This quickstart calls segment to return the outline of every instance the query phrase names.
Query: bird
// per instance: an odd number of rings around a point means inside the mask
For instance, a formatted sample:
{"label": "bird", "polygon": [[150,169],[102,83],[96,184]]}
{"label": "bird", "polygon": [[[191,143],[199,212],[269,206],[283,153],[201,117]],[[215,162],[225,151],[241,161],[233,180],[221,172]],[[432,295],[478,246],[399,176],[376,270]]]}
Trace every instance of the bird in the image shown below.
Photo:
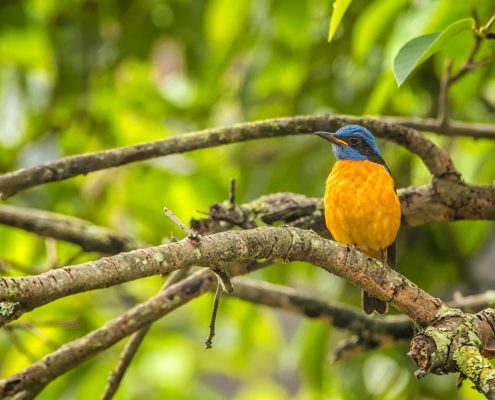
{"label": "bird", "polygon": [[[324,197],[325,219],[326,225],[335,241],[361,251],[370,257],[378,259],[387,266],[396,269],[396,238],[400,227],[401,217],[400,204],[391,173],[383,158],[372,133],[367,129],[359,125],[347,125],[332,133],[320,131],[314,133],[332,144],[332,148],[336,161],[326,181]],[[384,314],[388,311],[388,303],[376,298],[362,289],[362,310],[367,314],[377,313]]]}

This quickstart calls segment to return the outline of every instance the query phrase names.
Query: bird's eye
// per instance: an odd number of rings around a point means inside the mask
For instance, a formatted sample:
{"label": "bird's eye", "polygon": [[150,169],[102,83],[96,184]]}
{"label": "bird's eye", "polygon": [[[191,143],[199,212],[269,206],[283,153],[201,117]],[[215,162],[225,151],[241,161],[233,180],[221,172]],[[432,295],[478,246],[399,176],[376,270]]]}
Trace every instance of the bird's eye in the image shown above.
{"label": "bird's eye", "polygon": [[351,136],[349,140],[351,145],[357,145],[359,142],[359,138],[356,136]]}

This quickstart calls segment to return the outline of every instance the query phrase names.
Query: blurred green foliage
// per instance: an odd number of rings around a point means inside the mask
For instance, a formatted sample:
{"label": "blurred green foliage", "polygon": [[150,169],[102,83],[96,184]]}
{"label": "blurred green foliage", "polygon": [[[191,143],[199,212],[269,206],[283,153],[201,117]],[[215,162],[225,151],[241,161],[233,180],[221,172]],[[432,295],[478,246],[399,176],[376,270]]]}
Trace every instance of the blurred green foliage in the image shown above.
{"label": "blurred green foliage", "polygon": [[[486,21],[494,1],[356,0],[351,3],[331,44],[327,44],[327,30],[332,8],[331,0],[140,0],[1,0],[0,5],[0,172],[5,172],[68,155],[137,143],[210,127],[272,117],[319,113],[436,116],[438,85],[448,57],[454,60],[454,71],[466,58],[474,39],[468,31],[461,34],[432,59],[426,62],[398,90],[392,74],[392,59],[403,44],[418,35],[440,31],[454,21],[470,17],[473,4],[481,21]],[[430,376],[418,383],[413,377],[414,368],[405,343],[330,365],[329,353],[347,333],[298,317],[229,299],[222,302],[213,350],[203,350],[212,301],[208,294],[155,324],[130,368],[116,398],[233,399],[428,399],[479,398],[467,382],[457,393],[454,376]],[[183,236],[162,214],[164,204],[185,221],[227,197],[229,178],[237,178],[238,201],[248,201],[269,192],[292,191],[321,197],[325,179],[333,161],[328,146],[312,137],[287,137],[221,147],[139,163],[33,189],[14,197],[8,202],[74,215],[157,244],[170,235]],[[399,270],[433,295],[448,299],[458,290],[465,294],[485,289],[495,282],[495,271],[484,268],[486,250],[495,245],[494,225],[488,222],[461,222],[412,228],[402,227],[399,239]],[[61,344],[95,328],[158,291],[163,279],[156,277],[114,288],[63,299],[28,314],[20,321],[31,321],[51,340]],[[358,289],[311,266],[295,263],[270,267],[255,274],[257,278],[309,290],[325,298],[359,304]],[[40,395],[41,399],[79,399],[98,398],[122,347],[121,343],[54,382]],[[493,122],[494,113],[484,104],[495,101],[495,64],[473,71],[451,88],[451,117],[467,121]],[[495,178],[495,144],[491,141],[431,136],[436,142],[449,149],[466,182],[489,183]],[[14,261],[35,274],[52,266],[45,239],[0,225],[0,258]],[[426,184],[430,178],[420,160],[396,145],[381,142],[385,157],[399,186]],[[30,361],[1,333],[0,338],[0,373],[5,377],[28,365]],[[28,330],[18,329],[14,332],[37,358],[51,351],[50,342]],[[81,254],[75,245],[56,243],[58,264],[99,258],[100,254]],[[493,52],[493,43],[482,43],[480,58]],[[3,271],[5,275],[21,274],[16,269]]]}

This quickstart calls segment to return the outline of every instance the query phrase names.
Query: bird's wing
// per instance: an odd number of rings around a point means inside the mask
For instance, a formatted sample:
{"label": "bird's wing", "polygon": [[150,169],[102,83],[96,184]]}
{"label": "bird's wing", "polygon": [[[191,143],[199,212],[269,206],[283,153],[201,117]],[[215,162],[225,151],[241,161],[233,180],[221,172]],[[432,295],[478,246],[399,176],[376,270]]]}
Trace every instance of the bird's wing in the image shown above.
{"label": "bird's wing", "polygon": [[396,240],[394,240],[394,241],[387,249],[387,263],[390,268],[395,269],[396,269]]}

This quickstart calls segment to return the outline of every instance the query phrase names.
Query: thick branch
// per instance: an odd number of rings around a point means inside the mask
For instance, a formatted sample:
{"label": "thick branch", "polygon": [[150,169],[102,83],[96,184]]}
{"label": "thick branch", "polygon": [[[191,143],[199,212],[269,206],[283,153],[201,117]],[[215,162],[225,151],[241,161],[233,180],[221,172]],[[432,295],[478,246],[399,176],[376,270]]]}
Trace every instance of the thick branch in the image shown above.
{"label": "thick branch", "polygon": [[[335,242],[323,239],[313,232],[290,227],[276,228],[263,227],[250,230],[225,232],[203,237],[198,243],[187,239],[181,241],[151,248],[138,250],[70,267],[54,270],[35,276],[15,278],[3,278],[0,282],[1,315],[0,322],[4,324],[16,318],[25,312],[59,298],[84,291],[101,288],[152,275],[169,273],[178,269],[196,265],[209,266],[213,263],[226,263],[232,261],[252,261],[260,259],[276,259],[305,261],[321,267],[366,289],[371,294],[381,299],[389,301],[393,299],[396,308],[415,319],[419,324],[426,324],[436,313],[442,302],[433,298],[418,288],[396,272],[385,268],[378,261],[370,259],[359,252],[349,252],[348,248]],[[418,303],[422,303],[421,313],[416,310]],[[232,275],[239,274],[236,270]]]}
{"label": "thick branch", "polygon": [[142,247],[146,247],[147,245],[128,236],[120,235],[109,229],[98,226],[82,219],[71,217],[56,213],[15,206],[0,205],[0,223],[16,227],[41,235],[77,244],[85,251],[96,251],[113,254],[123,251],[128,251]]}
{"label": "thick branch", "polygon": [[[54,270],[35,277],[13,278],[5,278],[0,281],[0,299],[5,300],[1,322],[5,323],[32,308],[53,300],[70,294],[109,286],[154,274],[171,272],[174,268],[159,261],[163,255],[159,247],[144,250],[87,263],[77,266]],[[449,180],[437,180],[431,185],[399,191],[405,222],[414,225],[425,223],[459,219],[493,219],[495,215],[495,188],[491,186],[472,186]],[[256,226],[256,222],[260,217],[263,222],[270,224],[280,221],[325,232],[322,217],[322,207],[319,199],[290,194],[276,194],[266,196],[245,205],[223,207],[217,204],[211,209],[212,218],[195,223],[194,227],[201,231],[217,231],[227,229],[234,224],[247,228]],[[85,229],[83,221],[75,225],[81,227],[80,233],[100,232],[111,237],[117,236],[101,228]],[[44,212],[33,212],[33,225],[41,226],[48,221]],[[94,237],[81,235],[81,242],[95,243]],[[192,243],[187,242],[187,248],[181,248],[185,252],[197,250]],[[66,225],[60,224],[64,237],[74,240],[63,230]],[[189,257],[190,264],[198,261],[193,257]],[[130,239],[127,243],[136,243]],[[215,229],[214,224],[219,224]],[[63,217],[58,218],[63,221]]]}
{"label": "thick branch", "polygon": [[[459,220],[495,220],[495,185],[472,185],[446,179],[436,179],[429,185],[400,189],[398,193],[400,198],[403,223],[414,226],[431,223]],[[199,219],[191,221],[191,226],[201,233],[225,231],[234,227],[253,228],[261,222],[270,225],[278,223],[283,223],[314,230],[324,235],[328,234],[323,219],[323,204],[321,198],[309,198],[303,195],[291,193],[276,193],[261,197],[248,203],[236,205],[234,209],[226,202],[219,204],[214,204],[210,209],[208,218]]]}
{"label": "thick branch", "polygon": [[407,148],[420,157],[434,176],[458,175],[448,153],[433,142],[413,129],[368,118],[329,116],[300,116],[265,120],[222,128],[216,128],[194,133],[185,134],[157,141],[64,158],[41,165],[12,172],[0,176],[0,197],[6,199],[23,190],[46,183],[63,180],[79,175],[157,157],[243,141],[288,135],[310,133],[320,130],[333,131],[346,124],[360,124],[370,129],[376,136],[389,139]]}
{"label": "thick branch", "polygon": [[[331,241],[326,240],[311,232],[293,228],[259,228],[245,231],[220,233],[201,238],[195,249],[189,248],[192,244],[187,239],[160,247],[164,256],[161,263],[174,262],[175,267],[184,267],[187,262],[182,252],[184,247],[195,256],[194,264],[201,264],[205,259],[222,261],[268,259],[277,257],[287,260],[295,260],[308,261],[342,277],[367,288],[370,293],[383,299],[392,300],[396,307],[411,316],[415,316],[420,323],[425,323],[435,316],[442,302],[434,299],[394,271],[384,267],[379,263],[358,252],[350,252],[348,248]],[[147,302],[140,305],[95,331],[62,347],[39,362],[0,383],[0,394],[12,394],[44,384],[77,365],[92,355],[112,345],[122,338],[139,329],[204,291],[213,287],[217,280],[208,270],[204,270],[162,292]],[[170,259],[165,256],[164,247],[176,254]],[[237,268],[229,271],[233,275],[248,271]],[[115,262],[116,257],[136,255],[137,251],[114,257]]]}
{"label": "thick branch", "polygon": [[461,379],[468,378],[474,383],[477,389],[489,399],[495,399],[495,369],[483,355],[484,353],[493,357],[493,350],[492,345],[495,334],[495,310],[491,309],[484,310],[475,315],[462,313],[459,309],[445,309],[431,325],[413,338],[409,354],[420,368],[416,373],[417,378],[421,378],[429,373],[442,374],[453,372],[461,372]]}

